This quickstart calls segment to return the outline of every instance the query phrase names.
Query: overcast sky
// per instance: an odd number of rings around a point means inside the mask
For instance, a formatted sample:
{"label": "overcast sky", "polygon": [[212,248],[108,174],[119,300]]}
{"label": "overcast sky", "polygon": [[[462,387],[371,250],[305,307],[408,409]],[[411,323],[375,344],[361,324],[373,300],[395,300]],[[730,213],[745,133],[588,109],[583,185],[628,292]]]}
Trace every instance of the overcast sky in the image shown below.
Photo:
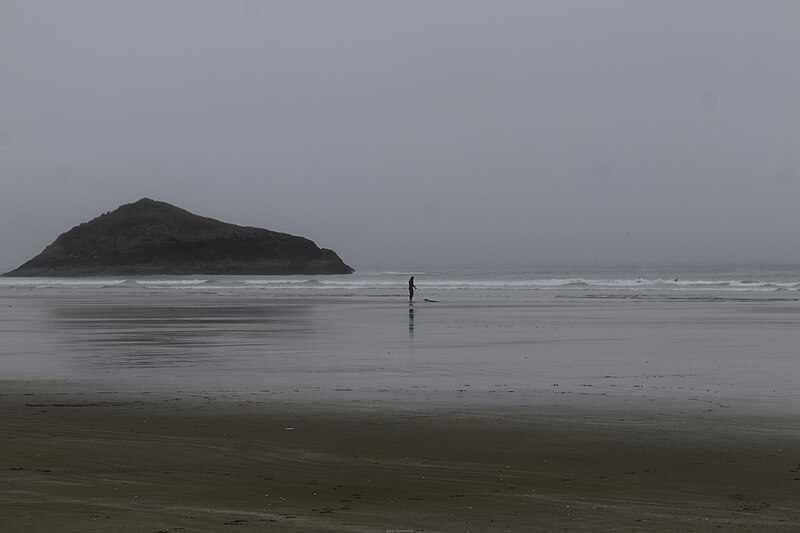
{"label": "overcast sky", "polygon": [[579,263],[800,262],[800,1],[783,1],[384,1],[2,0],[0,10],[0,271],[17,267],[70,227],[147,196],[220,220],[306,236],[336,251],[355,269]]}

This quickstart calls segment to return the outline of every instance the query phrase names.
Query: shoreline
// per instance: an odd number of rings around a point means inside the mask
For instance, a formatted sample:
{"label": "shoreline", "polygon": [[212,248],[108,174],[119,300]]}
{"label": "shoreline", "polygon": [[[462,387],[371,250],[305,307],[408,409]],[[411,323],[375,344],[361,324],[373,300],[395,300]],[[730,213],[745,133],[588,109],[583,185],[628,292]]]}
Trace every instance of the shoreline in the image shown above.
{"label": "shoreline", "polygon": [[95,383],[0,381],[0,407],[6,415],[0,453],[5,465],[0,501],[0,523],[9,531],[225,531],[237,526],[266,531],[402,531],[615,530],[652,531],[697,530],[791,531],[800,523],[800,422],[791,413],[759,412],[721,404],[716,408],[667,399],[647,402],[589,395],[494,402],[479,398],[467,405],[450,401],[446,395],[428,394],[422,402],[371,399],[362,394],[359,401],[320,399],[276,399],[266,394],[219,395],[179,391],[118,392]]}
{"label": "shoreline", "polygon": [[800,420],[795,382],[798,307],[788,302],[726,300],[722,302],[623,298],[568,298],[502,299],[500,291],[479,299],[414,305],[367,296],[290,298],[254,291],[244,297],[173,290],[169,285],[160,289],[24,291],[5,298],[0,408],[5,416],[0,442],[0,527],[3,531],[214,532],[240,528],[256,531],[712,531],[794,531],[800,520]]}

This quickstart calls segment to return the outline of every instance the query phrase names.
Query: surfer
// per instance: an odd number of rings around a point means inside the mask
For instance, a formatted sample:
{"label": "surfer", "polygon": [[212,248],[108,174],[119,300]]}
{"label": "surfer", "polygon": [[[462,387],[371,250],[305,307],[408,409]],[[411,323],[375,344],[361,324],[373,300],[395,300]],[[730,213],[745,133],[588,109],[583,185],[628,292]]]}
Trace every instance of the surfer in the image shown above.
{"label": "surfer", "polygon": [[416,287],[414,283],[414,276],[411,276],[408,283],[409,295],[409,301],[412,301]]}

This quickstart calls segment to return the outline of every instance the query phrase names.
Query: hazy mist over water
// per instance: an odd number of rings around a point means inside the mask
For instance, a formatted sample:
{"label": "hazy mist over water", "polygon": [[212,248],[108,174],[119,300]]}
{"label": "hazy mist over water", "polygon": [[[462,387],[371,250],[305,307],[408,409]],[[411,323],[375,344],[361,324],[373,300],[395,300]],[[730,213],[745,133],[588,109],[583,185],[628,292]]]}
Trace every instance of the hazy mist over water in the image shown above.
{"label": "hazy mist over water", "polygon": [[797,225],[800,190],[800,31],[800,3],[793,1],[570,1],[438,2],[170,1],[5,1],[0,8],[0,269],[5,272],[28,260],[65,230],[121,205],[147,196],[224,221],[306,236],[337,252],[355,269],[493,266],[540,263],[791,263],[800,260]]}

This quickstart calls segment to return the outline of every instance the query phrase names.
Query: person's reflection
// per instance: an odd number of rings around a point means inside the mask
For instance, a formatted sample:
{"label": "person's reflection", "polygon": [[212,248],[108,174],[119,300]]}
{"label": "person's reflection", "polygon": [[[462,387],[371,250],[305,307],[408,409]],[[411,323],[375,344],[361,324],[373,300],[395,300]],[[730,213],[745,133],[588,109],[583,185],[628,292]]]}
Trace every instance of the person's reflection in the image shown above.
{"label": "person's reflection", "polygon": [[414,332],[414,309],[413,304],[409,304],[409,336],[413,338]]}

